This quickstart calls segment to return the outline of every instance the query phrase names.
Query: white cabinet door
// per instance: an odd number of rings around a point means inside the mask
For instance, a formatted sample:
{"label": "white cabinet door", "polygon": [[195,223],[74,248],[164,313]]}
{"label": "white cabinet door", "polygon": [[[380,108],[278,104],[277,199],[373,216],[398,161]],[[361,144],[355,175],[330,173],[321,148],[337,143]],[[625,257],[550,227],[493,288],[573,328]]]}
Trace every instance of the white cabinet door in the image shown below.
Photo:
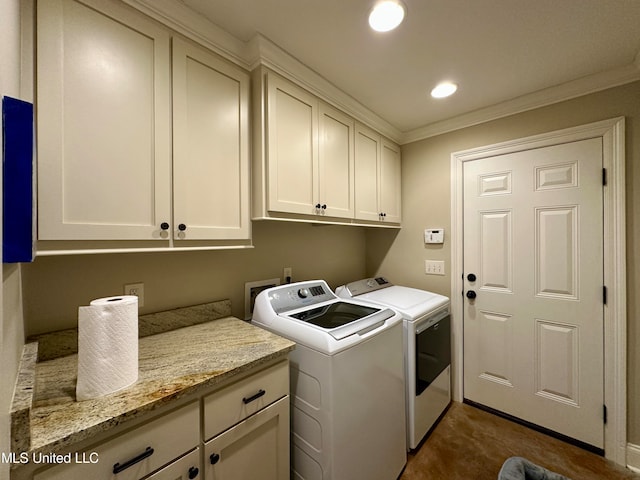
{"label": "white cabinet door", "polygon": [[[246,239],[250,238],[249,199],[249,77],[247,73],[206,51],[178,39],[173,38],[173,117],[174,139],[173,177],[174,195],[174,239]],[[179,230],[179,225],[184,225],[185,230]]]}
{"label": "white cabinet door", "polygon": [[401,223],[401,163],[400,148],[371,129],[358,124],[355,131],[355,191],[356,205],[355,218],[363,220],[397,223]]}
{"label": "white cabinet door", "polygon": [[318,202],[321,206],[319,214],[335,217],[354,218],[354,120],[347,115],[322,102],[319,105],[319,174],[318,183],[319,187]]}
{"label": "white cabinet door", "polygon": [[401,223],[401,163],[400,148],[396,145],[382,138],[381,146],[379,188],[379,207],[382,214],[382,221],[388,222]]}
{"label": "white cabinet door", "polygon": [[269,75],[267,81],[267,109],[268,169],[267,194],[268,202],[267,209],[271,211],[302,214],[316,214],[318,180],[317,100],[313,95],[274,75]]}
{"label": "white cabinet door", "polygon": [[380,135],[363,125],[357,124],[355,130],[355,218],[362,220],[378,221],[380,218],[380,212],[378,204],[378,196],[380,152],[381,139]]}
{"label": "white cabinet door", "polygon": [[93,8],[95,1],[48,0],[38,3],[37,16],[38,194],[39,216],[38,236],[40,240],[129,239],[161,239],[161,223],[170,221],[170,65],[168,32],[142,16],[132,15],[129,9],[118,4],[102,2]]}
{"label": "white cabinet door", "polygon": [[205,444],[205,480],[286,480],[290,479],[289,424],[289,397],[287,396],[254,414],[232,428],[219,435]]}

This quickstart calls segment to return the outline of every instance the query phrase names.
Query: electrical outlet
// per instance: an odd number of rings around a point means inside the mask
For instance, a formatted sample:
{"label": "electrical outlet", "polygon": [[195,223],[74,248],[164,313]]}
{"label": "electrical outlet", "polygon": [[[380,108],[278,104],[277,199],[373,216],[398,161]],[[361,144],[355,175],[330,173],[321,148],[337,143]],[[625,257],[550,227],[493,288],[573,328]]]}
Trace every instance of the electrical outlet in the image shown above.
{"label": "electrical outlet", "polygon": [[290,283],[292,279],[292,267],[284,267],[283,272],[283,278],[285,283]]}
{"label": "electrical outlet", "polygon": [[444,261],[425,260],[425,273],[431,275],[445,275],[445,268]]}
{"label": "electrical outlet", "polygon": [[132,284],[124,284],[124,295],[134,295],[138,297],[138,306],[143,308],[144,304],[144,283],[136,283]]}

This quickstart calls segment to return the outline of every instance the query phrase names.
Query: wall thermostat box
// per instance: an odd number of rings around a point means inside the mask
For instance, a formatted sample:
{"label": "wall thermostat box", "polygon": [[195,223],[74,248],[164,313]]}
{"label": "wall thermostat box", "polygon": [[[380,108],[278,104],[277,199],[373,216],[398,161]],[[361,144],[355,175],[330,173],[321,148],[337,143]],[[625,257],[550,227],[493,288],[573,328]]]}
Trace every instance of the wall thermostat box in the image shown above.
{"label": "wall thermostat box", "polygon": [[424,239],[425,243],[430,244],[440,244],[444,243],[444,229],[440,228],[438,229],[425,229],[424,234]]}

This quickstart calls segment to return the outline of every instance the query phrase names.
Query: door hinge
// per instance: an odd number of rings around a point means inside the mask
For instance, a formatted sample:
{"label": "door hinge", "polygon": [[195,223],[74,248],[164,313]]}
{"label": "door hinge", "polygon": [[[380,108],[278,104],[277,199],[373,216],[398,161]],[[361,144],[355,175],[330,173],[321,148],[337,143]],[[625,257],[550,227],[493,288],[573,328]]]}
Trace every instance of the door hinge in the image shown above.
{"label": "door hinge", "polygon": [[603,186],[606,186],[607,184],[607,172],[606,168],[603,168],[602,171],[602,182]]}
{"label": "door hinge", "polygon": [[606,405],[603,405],[603,421],[605,425],[607,422],[607,409]]}
{"label": "door hinge", "polygon": [[607,303],[607,287],[605,286],[603,286],[603,304],[606,305]]}

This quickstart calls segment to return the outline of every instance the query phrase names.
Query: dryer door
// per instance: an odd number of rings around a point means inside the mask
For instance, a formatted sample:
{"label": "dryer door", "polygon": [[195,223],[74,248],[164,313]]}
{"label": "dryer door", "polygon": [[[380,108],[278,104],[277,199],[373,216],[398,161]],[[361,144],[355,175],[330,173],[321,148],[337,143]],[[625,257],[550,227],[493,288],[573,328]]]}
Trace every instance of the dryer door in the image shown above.
{"label": "dryer door", "polygon": [[438,376],[451,362],[450,315],[447,311],[446,316],[430,326],[430,320],[426,320],[423,324],[427,327],[423,329],[419,325],[416,329],[416,396],[419,396]]}

